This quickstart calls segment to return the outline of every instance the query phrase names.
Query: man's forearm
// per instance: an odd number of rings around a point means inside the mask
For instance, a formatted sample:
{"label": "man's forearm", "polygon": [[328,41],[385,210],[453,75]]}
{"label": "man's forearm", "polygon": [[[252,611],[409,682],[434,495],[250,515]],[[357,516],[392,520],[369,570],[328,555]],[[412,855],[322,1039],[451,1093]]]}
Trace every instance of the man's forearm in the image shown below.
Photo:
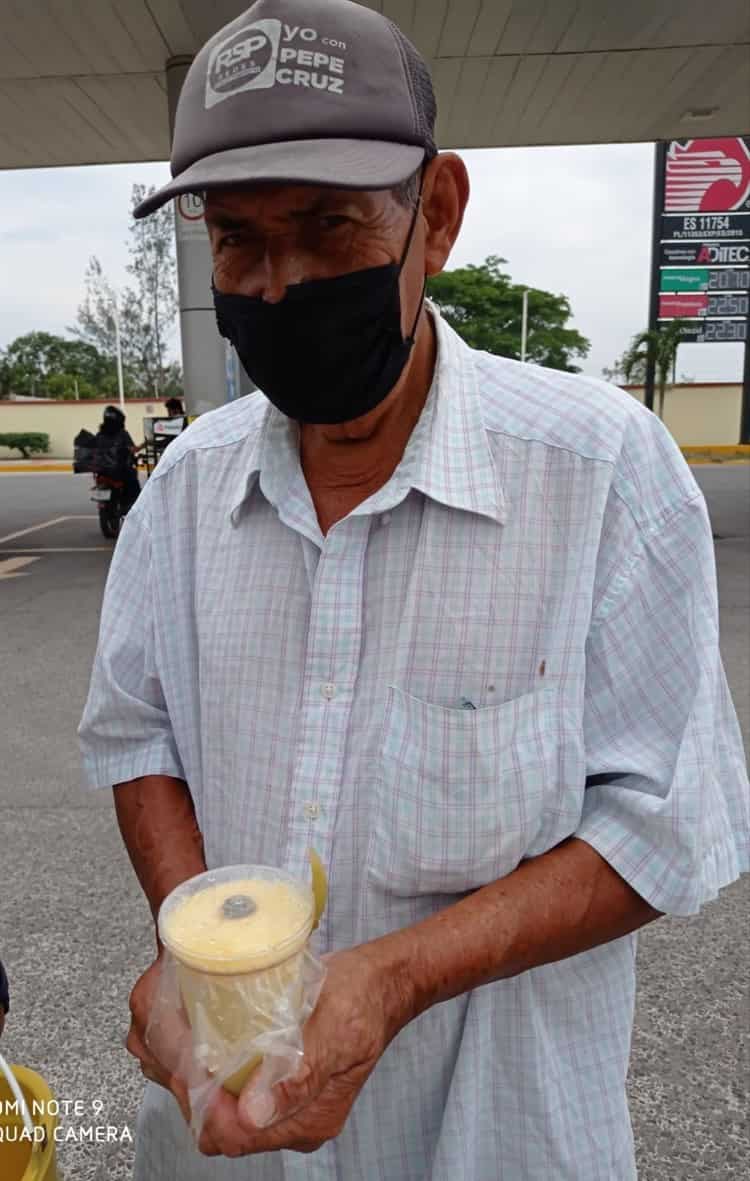
{"label": "man's forearm", "polygon": [[409,1020],[432,1005],[492,981],[517,975],[531,968],[568,957],[627,934],[659,916],[586,842],[571,838],[548,853],[522,863],[513,873],[483,888],[424,921],[365,945],[381,958],[389,978],[399,982],[398,989]]}
{"label": "man's forearm", "polygon": [[177,885],[206,869],[202,834],[197,823],[192,799],[187,785],[183,780],[155,774],[114,786],[114,802],[120,830],[134,868],[148,901],[155,920],[162,901]]}

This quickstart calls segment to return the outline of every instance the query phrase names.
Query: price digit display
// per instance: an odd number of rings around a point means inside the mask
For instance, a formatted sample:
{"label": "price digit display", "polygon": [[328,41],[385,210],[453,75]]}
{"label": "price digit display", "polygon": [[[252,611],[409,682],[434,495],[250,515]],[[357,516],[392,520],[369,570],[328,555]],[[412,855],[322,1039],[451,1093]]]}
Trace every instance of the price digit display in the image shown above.
{"label": "price digit display", "polygon": [[748,295],[738,294],[721,294],[710,296],[708,301],[707,316],[732,316],[747,315],[748,309]]}
{"label": "price digit display", "polygon": [[746,330],[747,326],[744,321],[719,321],[715,322],[707,322],[703,330],[703,342],[742,342],[746,340]]}
{"label": "price digit display", "polygon": [[728,268],[721,270],[714,270],[709,272],[708,291],[750,291],[750,269],[741,269]]}

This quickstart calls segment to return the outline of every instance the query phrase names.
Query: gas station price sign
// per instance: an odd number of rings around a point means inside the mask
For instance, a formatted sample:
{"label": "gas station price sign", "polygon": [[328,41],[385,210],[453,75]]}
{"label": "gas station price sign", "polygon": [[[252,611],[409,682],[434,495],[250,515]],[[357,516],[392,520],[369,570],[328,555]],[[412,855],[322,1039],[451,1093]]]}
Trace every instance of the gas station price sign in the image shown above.
{"label": "gas station price sign", "polygon": [[747,341],[750,318],[750,136],[715,139],[674,141],[661,147],[663,163],[661,206],[657,206],[659,233],[659,248],[652,279],[652,315],[659,324],[678,318],[686,320],[684,339],[703,343]]}

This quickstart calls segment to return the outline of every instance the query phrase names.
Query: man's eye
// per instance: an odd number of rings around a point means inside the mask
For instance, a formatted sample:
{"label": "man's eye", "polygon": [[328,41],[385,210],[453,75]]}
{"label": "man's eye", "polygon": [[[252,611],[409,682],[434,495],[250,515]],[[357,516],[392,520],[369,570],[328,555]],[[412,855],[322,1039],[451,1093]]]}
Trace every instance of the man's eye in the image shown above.
{"label": "man's eye", "polygon": [[334,230],[339,228],[348,223],[350,220],[346,215],[325,215],[320,218],[320,222],[323,228],[327,230]]}
{"label": "man's eye", "polygon": [[219,240],[219,249],[226,247],[231,248],[238,247],[241,243],[241,238],[239,234],[233,233],[235,234],[229,234],[222,236]]}

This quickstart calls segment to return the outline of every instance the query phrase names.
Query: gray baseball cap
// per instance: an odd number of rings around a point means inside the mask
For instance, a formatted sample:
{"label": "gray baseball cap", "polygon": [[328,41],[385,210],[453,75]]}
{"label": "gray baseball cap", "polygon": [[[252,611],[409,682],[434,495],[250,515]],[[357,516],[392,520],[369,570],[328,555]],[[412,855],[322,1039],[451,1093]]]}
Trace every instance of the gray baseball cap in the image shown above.
{"label": "gray baseball cap", "polygon": [[178,101],[171,159],[172,181],[137,206],[134,216],[143,218],[180,193],[266,182],[308,183],[359,189],[389,188],[406,179],[438,151],[433,139],[436,107],[430,73],[423,58],[392,21],[362,5],[345,0],[256,0],[248,10],[213,36],[191,63]]}

